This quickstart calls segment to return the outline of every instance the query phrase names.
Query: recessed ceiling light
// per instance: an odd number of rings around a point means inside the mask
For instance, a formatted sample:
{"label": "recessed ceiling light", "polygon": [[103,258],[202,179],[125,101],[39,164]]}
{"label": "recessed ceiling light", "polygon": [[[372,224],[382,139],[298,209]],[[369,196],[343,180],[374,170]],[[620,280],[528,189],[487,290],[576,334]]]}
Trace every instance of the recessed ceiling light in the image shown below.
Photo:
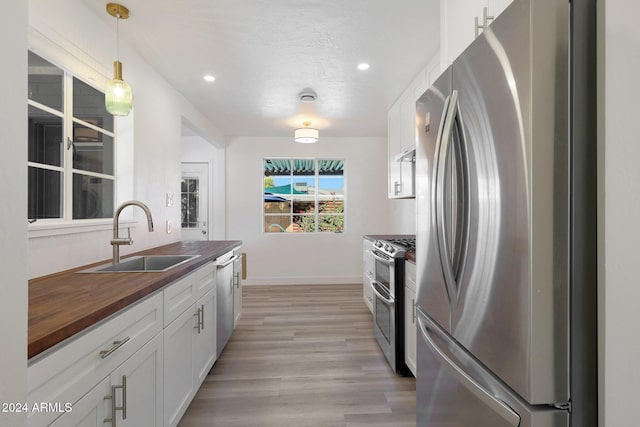
{"label": "recessed ceiling light", "polygon": [[368,70],[370,67],[371,66],[367,63],[361,63],[356,67],[360,70]]}
{"label": "recessed ceiling light", "polygon": [[204,78],[204,80],[208,82],[212,82],[215,81],[215,77],[212,75],[205,75]]}

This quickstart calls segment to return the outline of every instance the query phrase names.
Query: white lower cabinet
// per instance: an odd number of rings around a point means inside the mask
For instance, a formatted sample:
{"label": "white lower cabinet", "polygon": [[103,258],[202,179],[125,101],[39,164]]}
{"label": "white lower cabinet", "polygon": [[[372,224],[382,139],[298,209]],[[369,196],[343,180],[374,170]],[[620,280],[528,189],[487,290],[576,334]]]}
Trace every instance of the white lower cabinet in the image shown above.
{"label": "white lower cabinet", "polygon": [[111,425],[138,427],[161,427],[163,423],[163,338],[162,334],[158,334],[148,343],[125,362],[110,375],[112,392],[109,400],[115,420]]}
{"label": "white lower cabinet", "polygon": [[373,314],[373,292],[371,284],[371,281],[376,279],[374,271],[375,265],[375,261],[372,254],[373,242],[365,238],[363,241],[363,299],[369,309]]}
{"label": "white lower cabinet", "polygon": [[239,253],[239,249],[234,251],[239,257],[234,263],[234,324],[233,328],[236,328],[240,320],[242,312],[242,284],[244,267],[246,264],[246,254],[242,253]]}
{"label": "white lower cabinet", "polygon": [[64,414],[51,424],[52,427],[67,427],[71,426],[78,427],[101,427],[105,424],[105,420],[111,417],[111,408],[108,400],[103,397],[111,395],[111,389],[110,378],[105,378],[88,393],[73,405],[72,410]]}
{"label": "white lower cabinet", "polygon": [[210,291],[196,303],[196,309],[199,308],[201,317],[200,329],[193,329],[196,333],[194,344],[194,379],[197,390],[205,379],[215,361],[216,349],[216,289]]}
{"label": "white lower cabinet", "polygon": [[405,271],[404,302],[405,312],[404,310],[405,352],[405,363],[415,377],[417,370],[416,356],[417,348],[417,334],[415,309],[416,289],[416,264],[410,261],[405,261]]}
{"label": "white lower cabinet", "polygon": [[[58,417],[66,417],[75,412],[83,412],[75,409],[77,404],[85,408],[92,405],[87,398],[88,394],[107,378],[110,386],[121,384],[115,382],[112,375],[123,369],[127,371],[128,364],[145,354],[143,351],[155,352],[153,356],[158,363],[153,367],[161,380],[162,370],[161,354],[162,348],[163,301],[161,292],[145,299],[105,322],[45,355],[30,361],[27,372],[28,398],[31,408],[42,405],[45,409],[41,411],[31,410],[28,414],[28,426],[48,426]],[[154,383],[159,390],[148,389],[137,382],[140,375],[136,374],[130,383],[134,390],[145,388],[144,394],[162,397],[162,384]],[[155,422],[158,418],[153,410],[149,418]],[[71,411],[57,410],[67,405],[71,405]],[[101,402],[97,401],[94,406],[97,414]],[[81,426],[89,419],[78,420]],[[110,392],[99,397],[111,396]],[[68,426],[76,425],[69,421]],[[86,409],[88,415],[92,410]]]}
{"label": "white lower cabinet", "polygon": [[147,427],[159,427],[163,426],[162,413],[163,382],[162,373],[162,333],[156,336],[122,364],[108,377],[104,379],[88,393],[70,407],[71,411],[67,412],[55,421],[51,426],[69,427],[102,426],[106,423],[116,426]]}
{"label": "white lower cabinet", "polygon": [[164,408],[165,425],[176,425],[188,406],[194,391],[193,373],[193,358],[192,351],[195,339],[194,328],[197,322],[194,311],[191,309],[186,311],[165,328],[165,350],[164,377],[165,381]]}
{"label": "white lower cabinet", "polygon": [[165,289],[146,298],[65,343],[29,361],[27,377],[28,387],[28,426],[91,427],[151,427],[176,426],[216,360],[216,268],[212,262],[168,285]]}
{"label": "white lower cabinet", "polygon": [[165,426],[176,426],[188,407],[193,397],[204,380],[215,361],[216,349],[216,291],[214,287],[181,315],[165,328],[165,351],[164,374],[165,385],[164,402],[164,412]]}

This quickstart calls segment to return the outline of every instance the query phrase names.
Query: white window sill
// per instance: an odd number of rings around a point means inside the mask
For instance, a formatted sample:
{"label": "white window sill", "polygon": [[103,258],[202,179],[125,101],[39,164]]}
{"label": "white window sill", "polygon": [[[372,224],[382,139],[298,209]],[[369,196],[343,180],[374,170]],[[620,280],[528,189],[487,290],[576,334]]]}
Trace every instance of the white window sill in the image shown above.
{"label": "white window sill", "polygon": [[[113,219],[101,219],[99,220],[85,220],[73,222],[49,222],[45,220],[39,221],[28,225],[28,239],[35,238],[84,233],[109,230],[113,229]],[[138,223],[133,220],[123,220],[119,220],[119,228],[132,227]]]}

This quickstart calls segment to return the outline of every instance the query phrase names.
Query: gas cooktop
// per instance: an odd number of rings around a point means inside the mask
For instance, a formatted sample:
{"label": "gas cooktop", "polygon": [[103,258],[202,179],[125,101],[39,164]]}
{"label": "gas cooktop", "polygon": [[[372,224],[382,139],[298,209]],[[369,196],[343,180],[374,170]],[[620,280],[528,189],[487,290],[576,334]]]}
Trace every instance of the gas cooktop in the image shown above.
{"label": "gas cooktop", "polygon": [[402,247],[405,251],[410,252],[415,252],[416,244],[416,239],[414,238],[394,238],[385,240],[386,241],[397,246],[398,246]]}
{"label": "gas cooktop", "polygon": [[415,238],[388,238],[386,239],[379,239],[374,241],[374,248],[383,253],[389,256],[394,257],[404,257],[405,252],[415,252]]}

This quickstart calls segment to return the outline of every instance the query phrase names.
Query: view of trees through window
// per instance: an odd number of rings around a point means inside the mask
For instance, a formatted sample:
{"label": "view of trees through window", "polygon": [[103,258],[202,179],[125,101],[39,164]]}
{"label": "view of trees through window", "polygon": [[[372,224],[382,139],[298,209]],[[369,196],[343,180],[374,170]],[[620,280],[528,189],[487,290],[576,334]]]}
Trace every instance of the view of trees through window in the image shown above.
{"label": "view of trees through window", "polygon": [[263,193],[264,231],[268,233],[277,232],[327,232],[340,233],[344,231],[345,223],[344,206],[345,202],[344,179],[344,161],[325,159],[272,159],[263,160]]}

